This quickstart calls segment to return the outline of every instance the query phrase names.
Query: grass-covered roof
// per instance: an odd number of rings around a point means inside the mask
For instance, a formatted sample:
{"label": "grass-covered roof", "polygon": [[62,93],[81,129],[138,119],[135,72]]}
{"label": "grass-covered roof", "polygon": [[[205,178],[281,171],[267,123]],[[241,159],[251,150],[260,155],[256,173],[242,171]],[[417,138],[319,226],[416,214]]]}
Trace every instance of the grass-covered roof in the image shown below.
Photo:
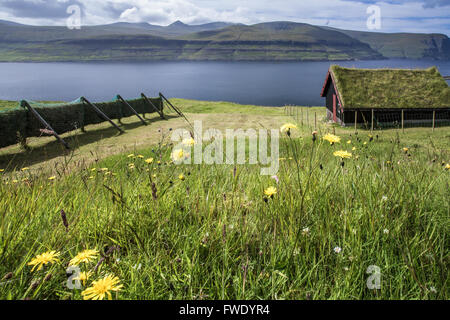
{"label": "grass-covered roof", "polygon": [[334,65],[330,70],[338,91],[340,100],[344,108],[350,109],[357,108],[444,108],[450,107],[450,88],[436,67],[425,69],[364,69],[346,68]]}

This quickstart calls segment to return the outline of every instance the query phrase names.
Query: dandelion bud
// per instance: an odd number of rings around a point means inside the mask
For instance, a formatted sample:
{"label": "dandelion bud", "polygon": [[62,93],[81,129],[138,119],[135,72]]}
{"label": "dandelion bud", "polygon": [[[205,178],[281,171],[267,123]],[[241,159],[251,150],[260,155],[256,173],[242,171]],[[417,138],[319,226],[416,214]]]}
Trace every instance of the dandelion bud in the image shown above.
{"label": "dandelion bud", "polygon": [[40,285],[40,281],[38,280],[34,281],[31,285],[31,289],[34,290]]}
{"label": "dandelion bud", "polygon": [[69,225],[67,219],[66,214],[64,210],[61,210],[61,216],[63,223],[64,227],[66,228],[66,232],[70,231],[69,230]]}
{"label": "dandelion bud", "polygon": [[11,272],[7,273],[3,278],[3,280],[9,280],[15,275]]}

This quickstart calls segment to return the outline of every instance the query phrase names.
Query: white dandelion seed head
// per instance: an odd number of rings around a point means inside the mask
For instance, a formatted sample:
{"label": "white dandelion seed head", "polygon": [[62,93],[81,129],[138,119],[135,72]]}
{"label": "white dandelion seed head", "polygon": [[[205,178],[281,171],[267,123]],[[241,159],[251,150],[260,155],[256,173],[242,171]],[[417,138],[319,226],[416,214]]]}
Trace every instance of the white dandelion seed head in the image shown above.
{"label": "white dandelion seed head", "polygon": [[338,247],[336,247],[335,246],[334,251],[336,254],[340,254],[342,252],[342,248]]}

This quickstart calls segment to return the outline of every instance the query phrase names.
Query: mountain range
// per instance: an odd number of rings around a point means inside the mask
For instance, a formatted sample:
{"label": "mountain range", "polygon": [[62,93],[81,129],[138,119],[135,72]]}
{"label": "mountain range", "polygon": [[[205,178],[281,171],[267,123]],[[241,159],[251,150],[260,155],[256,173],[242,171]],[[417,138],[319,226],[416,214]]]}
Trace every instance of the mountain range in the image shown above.
{"label": "mountain range", "polygon": [[203,61],[207,60],[222,61],[310,61],[333,60],[367,60],[396,58],[405,59],[427,59],[450,60],[450,40],[445,34],[386,33],[353,31],[291,22],[272,22],[248,25],[217,22],[200,25],[188,25],[178,21],[168,26],[162,26],[145,23],[130,23],[122,22],[106,25],[83,27],[79,30],[71,30],[62,26],[30,26],[0,20],[0,62],[32,61],[41,62],[74,61],[129,61],[192,60]]}

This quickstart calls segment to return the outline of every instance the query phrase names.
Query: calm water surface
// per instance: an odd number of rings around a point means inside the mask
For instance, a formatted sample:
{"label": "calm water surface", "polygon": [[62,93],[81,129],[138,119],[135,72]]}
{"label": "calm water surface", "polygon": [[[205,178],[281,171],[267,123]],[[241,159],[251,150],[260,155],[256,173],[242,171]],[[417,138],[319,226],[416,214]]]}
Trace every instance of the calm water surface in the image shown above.
{"label": "calm water surface", "polygon": [[251,104],[273,106],[282,106],[287,104],[311,106],[325,105],[320,95],[326,73],[331,63],[349,67],[376,68],[388,67],[401,68],[424,68],[436,65],[443,75],[450,75],[450,61],[383,60],[379,61],[334,62],[282,62],[278,63],[258,62],[161,62],[139,63],[0,63],[0,99],[9,100],[29,99],[34,100],[57,100],[70,101],[82,96],[95,101],[109,101],[117,94],[121,94],[124,98],[138,97],[142,91],[151,96],[156,96],[160,91],[168,97],[220,101],[229,101],[244,104]]}

